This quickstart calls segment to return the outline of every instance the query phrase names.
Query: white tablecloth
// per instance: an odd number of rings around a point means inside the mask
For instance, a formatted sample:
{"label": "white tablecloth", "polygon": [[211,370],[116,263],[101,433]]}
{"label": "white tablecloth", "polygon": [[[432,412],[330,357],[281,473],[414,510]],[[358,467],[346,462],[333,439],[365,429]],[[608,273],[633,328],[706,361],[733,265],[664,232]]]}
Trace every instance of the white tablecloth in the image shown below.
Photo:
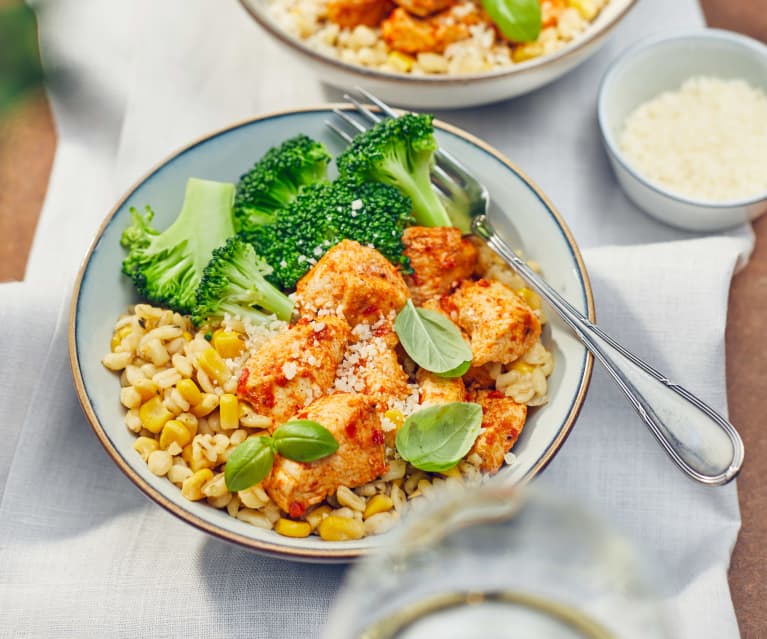
{"label": "white tablecloth", "polygon": [[[24,283],[0,285],[0,495],[0,637],[289,637],[318,636],[345,569],[311,566],[260,557],[203,535],[148,502],[117,470],[93,435],[81,411],[71,383],[66,346],[67,309],[74,276],[95,231],[117,197],[150,166],[198,135],[260,112],[314,104],[336,96],[250,22],[234,0],[101,1],[61,0],[40,4],[42,52],[48,66],[68,66],[77,82],[75,91],[50,91],[60,141],[49,189]],[[598,139],[595,111],[597,85],[610,59],[636,39],[657,30],[703,25],[695,0],[641,0],[598,55],[562,80],[533,94],[491,107],[437,114],[487,140],[522,167],[560,209],[582,247],[592,280],[600,324],[622,342],[720,409],[725,409],[724,328],[730,277],[737,263],[747,258],[753,240],[749,228],[704,238],[665,227],[638,212],[615,184]],[[597,369],[584,408],[570,439],[538,481],[601,513],[666,573],[661,593],[675,637],[738,637],[738,632],[725,575],[739,526],[736,487],[704,488],[685,478],[669,461],[605,375]]]}

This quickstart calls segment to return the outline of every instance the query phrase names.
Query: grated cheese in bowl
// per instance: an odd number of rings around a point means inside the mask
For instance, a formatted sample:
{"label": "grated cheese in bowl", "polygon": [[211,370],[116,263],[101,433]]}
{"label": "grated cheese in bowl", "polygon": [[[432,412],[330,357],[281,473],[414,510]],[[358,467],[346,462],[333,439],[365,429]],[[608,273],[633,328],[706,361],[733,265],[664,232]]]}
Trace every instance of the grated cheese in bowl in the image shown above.
{"label": "grated cheese in bowl", "polygon": [[668,190],[695,200],[714,202],[736,201],[758,196],[767,192],[767,163],[764,158],[767,147],[767,94],[740,79],[726,79],[701,75],[688,78],[678,90],[664,92],[634,109],[627,118],[619,137],[619,145],[626,159],[639,174]]}

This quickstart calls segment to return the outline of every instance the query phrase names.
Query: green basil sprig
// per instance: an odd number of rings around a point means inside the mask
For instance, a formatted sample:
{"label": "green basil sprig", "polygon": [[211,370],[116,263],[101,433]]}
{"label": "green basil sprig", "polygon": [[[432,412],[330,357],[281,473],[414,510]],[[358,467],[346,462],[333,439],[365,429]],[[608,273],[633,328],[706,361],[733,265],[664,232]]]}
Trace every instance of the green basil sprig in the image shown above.
{"label": "green basil sprig", "polygon": [[482,0],[482,4],[493,22],[500,30],[505,37],[514,42],[531,42],[537,40],[542,26],[542,16],[540,0]]}
{"label": "green basil sprig", "polygon": [[414,413],[406,419],[396,436],[396,447],[400,456],[416,468],[430,472],[440,472],[452,468],[469,452],[480,432],[483,414],[482,407],[475,403],[456,402],[428,407]]}
{"label": "green basil sprig", "polygon": [[394,329],[403,347],[408,354],[420,367],[444,377],[458,377],[464,374],[471,365],[472,351],[455,324],[442,314],[428,309],[416,308],[410,298],[397,316],[394,323]]}
{"label": "green basil sprig", "polygon": [[310,420],[295,420],[284,424],[277,428],[271,436],[261,436],[247,439],[236,447],[229,456],[225,468],[225,483],[230,491],[235,492],[246,489],[262,481],[269,473],[273,465],[276,453],[295,461],[306,462],[315,461],[333,454],[338,449],[339,445],[333,434],[320,424]]}

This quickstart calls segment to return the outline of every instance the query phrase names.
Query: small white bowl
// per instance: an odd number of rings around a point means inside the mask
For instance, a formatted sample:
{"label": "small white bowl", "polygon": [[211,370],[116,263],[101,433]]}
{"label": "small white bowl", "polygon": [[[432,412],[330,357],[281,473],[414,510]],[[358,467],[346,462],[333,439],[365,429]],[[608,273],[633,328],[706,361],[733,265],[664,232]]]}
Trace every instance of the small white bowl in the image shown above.
{"label": "small white bowl", "polygon": [[258,24],[312,70],[324,83],[343,89],[362,87],[392,105],[417,109],[452,109],[489,104],[530,92],[563,76],[594,54],[638,0],[610,0],[591,24],[564,47],[556,52],[500,69],[480,73],[456,75],[438,74],[424,76],[384,71],[346,62],[317,50],[285,31],[271,15],[268,0],[240,0],[243,7]]}
{"label": "small white bowl", "polygon": [[665,91],[678,89],[690,76],[703,75],[730,79],[739,78],[767,92],[767,46],[751,38],[723,30],[702,29],[679,34],[652,36],[632,46],[616,59],[606,73],[599,89],[598,118],[604,145],[618,180],[627,195],[638,207],[659,220],[673,226],[692,231],[713,231],[725,229],[753,220],[767,210],[767,190],[756,197],[720,203],[694,199],[676,194],[642,176],[623,155],[616,140],[629,114],[638,106]]}

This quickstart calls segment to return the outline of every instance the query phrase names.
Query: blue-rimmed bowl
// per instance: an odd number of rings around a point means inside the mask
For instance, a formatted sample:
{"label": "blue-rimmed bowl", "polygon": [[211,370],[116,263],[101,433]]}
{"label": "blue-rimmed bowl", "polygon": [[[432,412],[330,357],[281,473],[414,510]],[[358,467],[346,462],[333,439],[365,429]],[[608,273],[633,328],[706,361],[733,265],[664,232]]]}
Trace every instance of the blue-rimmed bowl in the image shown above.
{"label": "blue-rimmed bowl", "polygon": [[[120,271],[124,253],[119,244],[120,235],[129,222],[129,208],[150,204],[156,213],[156,228],[166,228],[178,213],[189,176],[235,182],[268,148],[302,132],[324,142],[334,154],[341,150],[338,140],[329,133],[324,121],[332,117],[332,105],[268,115],[237,124],[196,141],[156,166],[117,203],[98,231],[76,281],[70,315],[69,338],[70,359],[77,393],[93,430],[113,460],[134,484],[156,503],[198,529],[254,550],[288,558],[311,561],[343,561],[358,556],[381,542],[381,536],[346,542],[326,542],[317,537],[294,539],[251,526],[201,502],[187,501],[170,481],[153,475],[132,447],[135,437],[124,425],[124,410],[119,401],[119,377],[102,366],[101,360],[109,350],[112,330],[118,316],[139,300],[131,283]],[[526,256],[537,261],[549,282],[582,312],[593,319],[593,301],[587,273],[577,247],[560,214],[534,184],[505,157],[481,141],[449,125],[436,122],[438,143],[482,176],[499,208],[491,214],[498,230],[524,250]],[[592,358],[566,327],[552,317],[544,337],[555,356],[555,368],[550,380],[550,403],[533,411],[515,448],[516,462],[499,473],[501,480],[515,483],[539,473],[563,444],[581,407],[591,375]]]}
{"label": "blue-rimmed bowl", "polygon": [[753,197],[730,201],[714,202],[696,199],[677,194],[643,176],[622,153],[618,143],[618,138],[627,118],[635,108],[663,92],[677,89],[691,76],[711,76],[727,79],[743,79],[752,86],[767,92],[767,46],[751,38],[723,30],[700,29],[695,31],[648,37],[629,48],[615,60],[604,76],[598,96],[598,119],[604,145],[619,183],[629,198],[640,208],[657,219],[673,226],[694,231],[716,231],[736,226],[752,220],[767,211],[767,190]]}

